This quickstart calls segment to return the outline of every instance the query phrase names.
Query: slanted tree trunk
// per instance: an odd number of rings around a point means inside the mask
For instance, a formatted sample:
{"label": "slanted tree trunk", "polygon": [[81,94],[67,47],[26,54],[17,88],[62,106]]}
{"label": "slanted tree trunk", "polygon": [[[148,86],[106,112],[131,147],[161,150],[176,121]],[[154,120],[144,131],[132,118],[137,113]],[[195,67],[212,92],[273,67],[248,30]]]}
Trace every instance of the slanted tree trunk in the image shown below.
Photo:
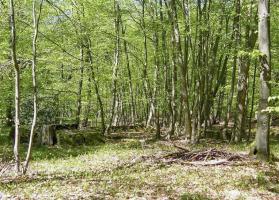
{"label": "slanted tree trunk", "polygon": [[29,142],[28,149],[25,161],[23,168],[23,173],[25,174],[27,171],[29,163],[31,156],[32,147],[35,129],[37,118],[37,88],[36,75],[37,55],[37,41],[39,24],[41,13],[42,6],[43,0],[41,0],[38,17],[37,18],[36,9],[36,0],[33,0],[33,28],[34,34],[33,32],[32,52],[33,56],[32,57],[32,74],[33,94],[33,118],[31,128],[30,137]]}
{"label": "slanted tree trunk", "polygon": [[19,119],[20,112],[20,70],[17,59],[16,36],[15,16],[14,7],[14,1],[10,0],[9,4],[10,8],[10,24],[11,44],[11,51],[12,59],[14,67],[15,79],[15,127],[15,131],[14,154],[16,165],[16,172],[20,174],[20,158],[19,154],[20,134],[19,128],[20,126],[20,117]]}
{"label": "slanted tree trunk", "polygon": [[105,118],[103,102],[101,96],[99,89],[99,87],[98,82],[97,82],[95,73],[93,65],[93,54],[91,46],[92,45],[91,42],[90,38],[88,36],[86,44],[87,51],[87,55],[89,59],[89,67],[91,74],[90,73],[93,82],[94,88],[97,98],[98,103],[99,105],[101,118],[101,122],[102,134],[104,134],[106,129],[105,122]]}
{"label": "slanted tree trunk", "polygon": [[271,79],[271,63],[270,40],[270,0],[259,0],[258,8],[259,22],[258,26],[259,40],[259,50],[261,54],[260,59],[261,68],[260,69],[260,86],[259,84],[260,92],[257,120],[256,146],[255,153],[258,159],[268,160],[270,155],[269,144],[270,119],[270,113],[266,110],[268,106],[268,99],[270,95],[271,91],[270,81]]}

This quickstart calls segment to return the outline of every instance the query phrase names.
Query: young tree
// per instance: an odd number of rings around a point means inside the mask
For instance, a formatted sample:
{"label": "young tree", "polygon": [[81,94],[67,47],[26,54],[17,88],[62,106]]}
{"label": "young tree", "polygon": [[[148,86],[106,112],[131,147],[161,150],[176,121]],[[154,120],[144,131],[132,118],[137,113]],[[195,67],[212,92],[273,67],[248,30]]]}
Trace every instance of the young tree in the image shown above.
{"label": "young tree", "polygon": [[11,54],[14,67],[15,79],[15,120],[14,118],[15,124],[14,147],[14,153],[16,165],[16,169],[17,173],[20,173],[20,158],[19,154],[20,134],[20,129],[19,131],[20,124],[20,120],[19,116],[20,112],[20,68],[17,59],[17,49],[16,42],[17,44],[16,35],[15,17],[14,6],[14,1],[10,0],[9,4],[10,8],[10,24],[11,44]]}
{"label": "young tree", "polygon": [[33,32],[32,51],[32,74],[33,94],[33,118],[32,122],[28,149],[25,161],[23,168],[24,175],[27,171],[29,163],[31,157],[31,153],[34,135],[37,118],[37,79],[36,75],[37,59],[37,42],[38,34],[39,24],[41,13],[42,8],[43,0],[40,3],[38,16],[37,17],[36,8],[36,0],[33,0],[33,10],[32,8],[33,14]]}

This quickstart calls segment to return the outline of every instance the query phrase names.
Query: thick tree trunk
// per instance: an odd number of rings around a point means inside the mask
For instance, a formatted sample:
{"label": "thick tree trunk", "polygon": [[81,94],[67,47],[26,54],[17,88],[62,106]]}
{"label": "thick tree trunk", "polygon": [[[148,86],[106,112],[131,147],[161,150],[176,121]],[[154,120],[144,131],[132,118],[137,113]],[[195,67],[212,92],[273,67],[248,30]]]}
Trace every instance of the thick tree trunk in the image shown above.
{"label": "thick tree trunk", "polygon": [[255,33],[257,31],[252,28],[253,20],[252,11],[253,13],[254,0],[251,0],[250,5],[248,16],[249,20],[246,26],[245,40],[245,44],[244,48],[246,52],[239,58],[239,75],[238,84],[237,107],[237,111],[235,125],[235,134],[234,132],[235,139],[234,137],[235,142],[239,142],[245,135],[246,137],[246,129],[247,107],[248,105],[246,100],[248,96],[247,94],[248,92],[248,80],[249,76],[250,58],[249,54],[253,49],[255,45],[256,40]]}
{"label": "thick tree trunk", "polygon": [[236,142],[240,142],[245,135],[246,123],[246,111],[247,107],[246,103],[246,99],[248,87],[247,81],[248,79],[249,66],[249,62],[247,56],[242,56],[242,57],[238,59],[239,65],[238,63],[239,68],[238,79],[237,91],[238,89],[237,100],[237,109],[235,125],[234,141]]}
{"label": "thick tree trunk", "polygon": [[270,40],[270,0],[259,0],[259,8],[258,6],[259,14],[258,12],[259,18],[258,30],[259,34],[259,49],[261,54],[260,59],[261,68],[260,75],[260,95],[258,112],[257,119],[256,147],[256,151],[255,152],[258,158],[261,159],[268,160],[270,155],[269,144],[270,119],[270,113],[266,110],[268,106],[268,99],[270,95],[271,91],[270,81],[271,79],[271,63]]}
{"label": "thick tree trunk", "polygon": [[41,136],[40,141],[41,139],[41,145],[45,145],[52,146],[58,143],[58,139],[56,133],[56,125],[44,125],[42,128]]}

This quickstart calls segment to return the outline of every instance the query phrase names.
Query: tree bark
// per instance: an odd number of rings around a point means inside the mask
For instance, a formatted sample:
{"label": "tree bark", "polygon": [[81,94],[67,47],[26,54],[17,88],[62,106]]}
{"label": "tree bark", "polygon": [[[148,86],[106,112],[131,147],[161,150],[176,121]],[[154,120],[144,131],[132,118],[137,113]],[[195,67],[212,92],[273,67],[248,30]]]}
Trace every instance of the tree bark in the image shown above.
{"label": "tree bark", "polygon": [[256,62],[254,67],[253,80],[252,86],[252,90],[251,101],[252,99],[251,106],[249,120],[249,131],[247,139],[248,143],[251,137],[252,119],[254,112],[254,99],[255,95],[256,83],[256,75],[258,62]]}
{"label": "tree bark", "polygon": [[76,118],[76,122],[80,128],[81,126],[81,118],[82,102],[82,95],[83,85],[84,69],[84,46],[83,41],[80,41],[81,45],[80,43],[80,78],[78,83],[77,100],[77,109]]}
{"label": "tree bark", "polygon": [[115,43],[114,62],[112,76],[112,96],[113,94],[111,105],[111,109],[110,120],[108,125],[106,129],[106,134],[110,133],[109,132],[110,127],[117,121],[117,108],[118,104],[117,99],[117,83],[118,71],[120,59],[120,7],[119,2],[120,1],[116,0],[114,2],[114,7],[115,17],[114,22],[115,20],[115,35],[116,39]]}
{"label": "tree bark", "polygon": [[233,35],[234,45],[234,49],[233,66],[232,71],[231,86],[229,96],[228,98],[227,109],[225,117],[224,127],[222,132],[223,134],[223,139],[226,140],[227,140],[227,135],[226,137],[227,132],[228,124],[230,120],[231,116],[232,105],[235,89],[236,70],[237,62],[237,55],[238,49],[240,45],[240,0],[235,0],[235,14],[233,27],[234,31]]}
{"label": "tree bark", "polygon": [[9,4],[10,8],[10,24],[11,44],[11,51],[12,59],[14,67],[15,79],[15,127],[15,131],[14,154],[16,165],[16,172],[20,174],[20,158],[19,154],[20,134],[20,130],[19,132],[20,124],[20,74],[20,70],[17,59],[16,36],[15,14],[14,9],[14,1],[10,0]]}
{"label": "tree bark", "polygon": [[[135,122],[135,105],[134,96],[133,85],[131,72],[130,61],[128,49],[128,45],[126,40],[123,41],[124,45],[124,49],[126,58],[127,72],[128,72],[129,84],[129,90],[131,101],[130,99],[131,107],[131,121],[133,125]],[[125,38],[126,31],[122,21],[121,19],[122,33]]]}
{"label": "tree bark", "polygon": [[175,46],[177,54],[177,64],[180,68],[181,74],[181,86],[182,92],[181,90],[183,104],[185,117],[185,132],[184,134],[186,137],[187,133],[191,138],[192,130],[191,119],[189,105],[188,87],[187,80],[187,74],[188,70],[183,59],[182,47],[181,42],[181,38],[178,24],[177,13],[176,1],[172,0],[171,2],[173,26],[173,31],[175,43]]}
{"label": "tree bark", "polygon": [[87,51],[87,55],[89,59],[89,65],[92,79],[94,87],[95,92],[97,97],[97,100],[99,105],[101,118],[101,122],[102,134],[104,134],[106,130],[105,120],[105,116],[103,103],[99,88],[98,82],[97,82],[95,73],[93,65],[93,53],[91,47],[91,41],[89,37],[88,36],[86,45]]}
{"label": "tree bark", "polygon": [[23,168],[23,173],[26,174],[31,156],[32,147],[35,129],[36,125],[37,117],[37,82],[36,77],[37,57],[37,44],[38,32],[39,24],[41,13],[42,8],[43,0],[41,0],[40,4],[38,17],[37,18],[36,9],[36,0],[33,0],[33,28],[34,34],[33,32],[32,51],[32,74],[33,94],[33,118],[31,128],[30,137],[29,142],[28,149],[25,161]]}
{"label": "tree bark", "polygon": [[245,137],[246,133],[246,129],[247,107],[248,105],[246,100],[248,95],[247,96],[248,90],[248,81],[249,75],[250,61],[250,57],[249,53],[252,52],[253,49],[255,45],[256,39],[255,34],[256,30],[253,30],[251,24],[253,24],[252,9],[254,4],[254,0],[250,0],[250,7],[248,11],[248,16],[249,20],[246,26],[245,41],[244,50],[246,51],[239,57],[238,61],[239,69],[238,89],[237,100],[237,111],[235,125],[235,129],[234,138],[235,142],[237,142],[241,141],[241,139]]}
{"label": "tree bark", "polygon": [[258,26],[259,40],[259,50],[261,54],[260,59],[260,65],[261,63],[260,72],[260,95],[257,119],[256,147],[256,154],[258,159],[268,160],[270,155],[269,144],[270,119],[270,115],[267,110],[268,106],[268,99],[270,95],[271,91],[270,81],[271,79],[271,63],[270,40],[270,0],[259,0],[258,8],[259,22]]}

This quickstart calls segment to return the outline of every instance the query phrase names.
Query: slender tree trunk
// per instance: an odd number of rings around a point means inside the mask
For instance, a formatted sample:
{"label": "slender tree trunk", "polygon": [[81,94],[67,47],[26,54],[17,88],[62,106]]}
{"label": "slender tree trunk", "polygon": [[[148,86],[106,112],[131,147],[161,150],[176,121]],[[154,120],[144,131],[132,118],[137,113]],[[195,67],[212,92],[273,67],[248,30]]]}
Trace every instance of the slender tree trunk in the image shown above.
{"label": "slender tree trunk", "polygon": [[83,41],[81,41],[80,48],[80,79],[78,84],[77,99],[77,109],[76,118],[76,122],[79,127],[81,127],[81,121],[80,117],[82,108],[82,93],[83,85],[84,69],[84,46]]}
{"label": "slender tree trunk", "polygon": [[115,31],[116,39],[115,44],[114,61],[112,77],[112,96],[113,94],[111,105],[111,111],[110,120],[106,130],[106,134],[110,133],[109,132],[110,127],[115,123],[117,117],[116,115],[118,103],[117,100],[117,83],[118,71],[120,59],[120,10],[119,1],[117,0],[114,1],[115,22]]}
{"label": "slender tree trunk", "polygon": [[[87,70],[89,75],[88,79],[87,88],[87,104],[85,108],[84,115],[83,126],[86,127],[88,126],[89,116],[91,110],[92,98],[92,89],[91,91],[92,83],[92,78],[90,74],[90,69]],[[89,62],[86,60],[85,58],[86,62]]]}
{"label": "slender tree trunk", "polygon": [[227,105],[227,109],[225,119],[223,131],[223,139],[226,140],[227,140],[227,135],[226,137],[227,132],[228,124],[230,120],[231,116],[232,105],[235,89],[236,70],[237,62],[237,54],[240,43],[240,0],[235,0],[235,13],[233,29],[234,29],[234,49],[233,65],[232,72],[231,85],[230,92]]}
{"label": "slender tree trunk", "polygon": [[144,40],[144,59],[143,74],[143,78],[144,92],[147,100],[148,114],[146,122],[146,126],[149,127],[154,113],[154,103],[152,97],[152,92],[150,89],[148,74],[148,53],[147,38],[147,34],[145,18],[146,12],[145,5],[146,7],[146,0],[142,0],[142,20],[141,27],[143,32]]}
{"label": "slender tree trunk", "polygon": [[[154,63],[155,67],[154,76],[154,82],[153,95],[154,113],[156,117],[155,123],[156,125],[156,138],[159,139],[161,138],[160,127],[160,115],[159,100],[158,95],[160,87],[159,80],[159,75],[160,71],[159,68],[160,64],[159,49],[159,44],[158,29],[159,29],[158,25],[154,24],[155,28],[153,43],[154,47]],[[153,22],[157,21],[158,17],[157,2],[155,4]]]}
{"label": "slender tree trunk", "polygon": [[260,95],[257,119],[256,147],[256,154],[258,159],[268,160],[270,155],[269,144],[270,119],[270,113],[266,110],[268,106],[268,99],[270,95],[271,91],[270,81],[271,79],[271,63],[270,40],[270,0],[259,0],[258,10],[259,20],[258,28],[259,38],[259,49],[261,54],[260,59],[261,68],[260,75]]}
{"label": "slender tree trunk", "polygon": [[256,74],[258,62],[256,62],[254,68],[253,78],[252,89],[252,93],[251,98],[252,102],[251,103],[251,107],[249,119],[249,131],[247,139],[248,143],[251,137],[251,131],[252,119],[254,112],[254,99],[255,95],[256,83]]}
{"label": "slender tree trunk", "polygon": [[168,7],[172,5],[169,5],[168,1],[165,0],[165,4],[167,8],[169,20],[171,24],[171,34],[172,54],[172,71],[170,72],[170,76],[169,80],[166,84],[170,85],[172,87],[169,87],[169,105],[171,117],[171,121],[170,128],[169,137],[173,136],[173,135],[175,132],[175,128],[177,121],[177,114],[178,116],[177,107],[177,51],[175,37],[175,33],[174,29],[175,23],[173,13],[171,9],[173,8],[171,6],[170,8]]}
{"label": "slender tree trunk", "polygon": [[[183,9],[185,28],[185,32],[186,34],[184,38],[184,62],[185,66],[184,66],[187,70],[189,67],[189,56],[190,48],[192,45],[190,24],[190,4],[189,0],[183,0]],[[192,143],[196,143],[197,142],[196,129],[197,119],[196,121],[197,113],[197,103],[199,102],[194,100],[193,102],[192,119],[192,131],[193,132],[189,133],[191,137],[190,139]],[[191,86],[190,84],[189,86],[188,73],[186,73],[186,77],[187,87],[190,88]],[[191,81],[195,79],[194,77],[191,77]],[[193,98],[195,99],[196,95],[195,93]]]}
{"label": "slender tree trunk", "polygon": [[[166,32],[164,24],[165,23],[164,20],[163,4],[163,0],[161,0],[159,1],[160,9],[160,13],[161,31],[161,36],[162,44],[161,42],[162,54],[162,60],[164,72],[164,92],[163,111],[162,116],[164,119],[166,124],[168,124],[170,120],[171,117],[170,114],[172,115],[171,103],[171,91],[169,73],[170,72],[169,65],[168,51],[167,48]],[[174,131],[174,125],[170,132],[171,135],[173,135]]]}
{"label": "slender tree trunk", "polygon": [[[76,35],[79,36],[80,57],[79,78],[77,94],[77,105],[76,118],[76,122],[79,128],[83,127],[82,126],[81,116],[82,108],[82,96],[84,77],[84,66],[85,60],[84,51],[85,43],[85,39],[83,35],[85,32],[81,17],[84,17],[84,7],[82,3],[78,12],[78,20],[80,25],[79,30],[79,32],[77,28],[76,31]],[[76,1],[75,4],[77,7]]]}
{"label": "slender tree trunk", "polygon": [[11,51],[12,59],[14,67],[15,79],[15,126],[14,147],[14,154],[16,165],[16,172],[20,174],[20,158],[19,154],[20,134],[19,128],[20,126],[20,76],[20,70],[17,59],[16,38],[15,14],[14,9],[14,1],[10,0],[10,23],[11,43]]}
{"label": "slender tree trunk", "polygon": [[[127,42],[128,41],[124,40],[124,48],[126,59],[127,70],[128,74],[129,84],[129,91],[131,100],[130,105],[131,103],[131,121],[133,125],[135,122],[135,106],[134,95],[132,79],[130,63],[130,61]],[[121,19],[122,33],[125,38],[126,31],[122,21]]]}
{"label": "slender tree trunk", "polygon": [[32,52],[33,56],[32,57],[32,73],[33,93],[33,118],[31,128],[30,137],[29,142],[28,149],[25,161],[23,168],[23,173],[25,174],[27,171],[29,163],[31,156],[32,147],[35,129],[37,118],[37,85],[36,76],[37,56],[37,44],[38,32],[39,24],[41,13],[42,8],[43,0],[41,0],[40,4],[38,17],[37,18],[36,9],[36,0],[33,0],[33,28],[34,34],[33,32]]}
{"label": "slender tree trunk", "polygon": [[105,122],[105,116],[103,103],[99,89],[99,86],[97,81],[96,78],[95,72],[93,66],[93,55],[91,47],[91,41],[89,37],[87,39],[87,46],[86,44],[87,51],[87,55],[89,59],[89,65],[91,73],[92,80],[93,82],[94,88],[97,98],[98,104],[99,104],[101,119],[101,124],[102,134],[105,134],[106,129]]}
{"label": "slender tree trunk", "polygon": [[191,138],[192,131],[192,128],[190,112],[189,105],[188,86],[187,81],[187,74],[188,70],[185,65],[185,61],[183,60],[183,56],[182,49],[180,33],[178,24],[176,2],[177,1],[173,0],[171,2],[172,11],[173,17],[172,15],[173,25],[173,29],[175,42],[177,54],[177,64],[180,68],[181,74],[182,92],[181,90],[182,96],[183,106],[185,110],[184,115],[185,113],[185,137],[187,133]]}

